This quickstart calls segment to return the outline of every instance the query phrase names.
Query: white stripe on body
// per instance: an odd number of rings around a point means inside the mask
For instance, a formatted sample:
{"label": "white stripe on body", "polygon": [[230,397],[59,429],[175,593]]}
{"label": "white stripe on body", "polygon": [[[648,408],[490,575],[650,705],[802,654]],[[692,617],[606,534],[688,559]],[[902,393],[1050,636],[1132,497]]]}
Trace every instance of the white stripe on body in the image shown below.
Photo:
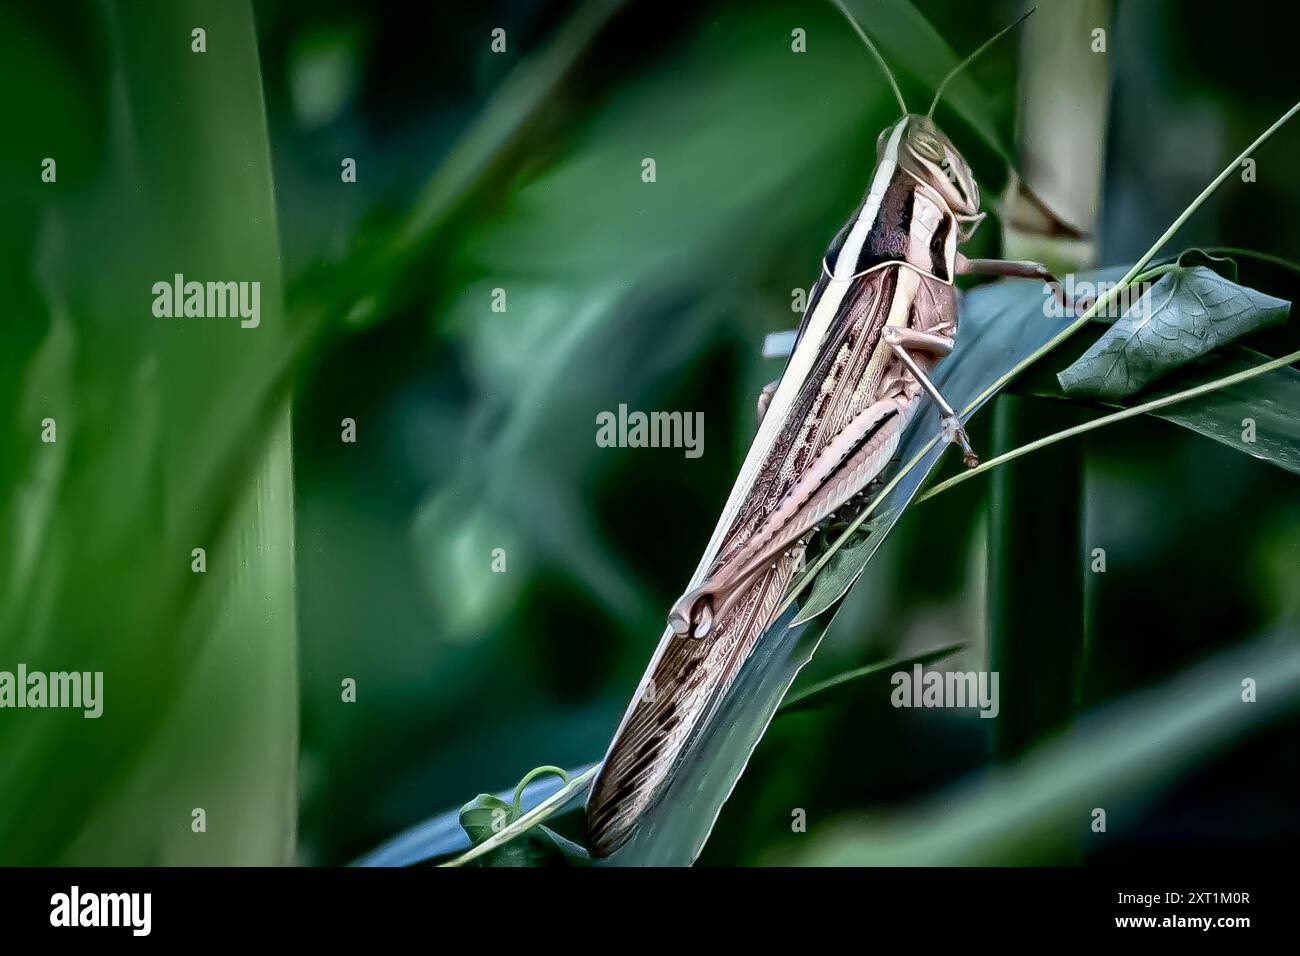
{"label": "white stripe on body", "polygon": [[[814,365],[824,340],[847,293],[853,285],[857,259],[879,211],[882,200],[898,167],[898,151],[908,119],[904,117],[893,129],[858,219],[845,242],[802,336],[789,361],[739,472],[722,513],[697,568],[683,593],[696,589],[702,584],[715,560],[722,543],[749,494],[785,423],[786,418]],[[656,650],[610,744],[605,759],[620,740],[627,723],[642,700],[674,633],[667,625]]]}
{"label": "white stripe on body", "polygon": [[848,280],[855,275],[861,251],[873,227],[885,194],[897,168],[897,155],[903,132],[908,122],[906,117],[895,126],[887,144],[884,156],[878,166],[867,197],[860,214],[844,243],[836,260],[832,274],[833,279]]}

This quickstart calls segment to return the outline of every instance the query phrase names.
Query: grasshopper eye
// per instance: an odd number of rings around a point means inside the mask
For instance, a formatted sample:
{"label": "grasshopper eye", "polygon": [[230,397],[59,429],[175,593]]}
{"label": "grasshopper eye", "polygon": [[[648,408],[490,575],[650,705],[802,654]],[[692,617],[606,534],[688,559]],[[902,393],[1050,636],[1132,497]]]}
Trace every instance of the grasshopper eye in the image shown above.
{"label": "grasshopper eye", "polygon": [[917,154],[924,159],[934,162],[937,162],[943,159],[944,155],[937,141],[930,137],[926,136],[919,136],[915,139],[914,144]]}

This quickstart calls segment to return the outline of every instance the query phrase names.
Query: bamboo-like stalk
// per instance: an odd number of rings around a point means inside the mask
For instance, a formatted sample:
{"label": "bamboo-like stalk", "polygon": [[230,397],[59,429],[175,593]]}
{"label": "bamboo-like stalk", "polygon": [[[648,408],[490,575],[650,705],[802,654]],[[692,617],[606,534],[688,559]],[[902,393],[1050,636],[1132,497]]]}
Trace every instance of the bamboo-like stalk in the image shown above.
{"label": "bamboo-like stalk", "polygon": [[[1068,443],[994,474],[988,556],[989,668],[1000,672],[1001,712],[995,728],[995,750],[1005,758],[1024,751],[1048,731],[1068,723],[1075,710],[1077,684],[1084,657],[1083,499],[1085,462],[1080,444]],[[1108,100],[1106,57],[1091,51],[1092,30],[1108,26],[1108,0],[1049,1],[1026,24],[1021,50],[1019,166],[1003,196],[1004,254],[1009,258],[1037,258],[1062,274],[1095,265],[1095,231],[1099,202]],[[1000,396],[994,407],[994,451],[1000,455],[1046,432],[1057,432],[1080,422],[1079,408],[1032,398]]]}

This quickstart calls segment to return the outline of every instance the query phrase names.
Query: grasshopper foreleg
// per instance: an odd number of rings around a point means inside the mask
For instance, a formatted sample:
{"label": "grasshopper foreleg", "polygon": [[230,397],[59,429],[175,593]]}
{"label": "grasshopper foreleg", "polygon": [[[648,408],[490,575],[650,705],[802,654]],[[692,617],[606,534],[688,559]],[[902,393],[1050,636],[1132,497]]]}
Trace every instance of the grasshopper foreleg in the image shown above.
{"label": "grasshopper foreleg", "polygon": [[956,259],[956,272],[960,275],[980,275],[1039,279],[1048,285],[1057,301],[1069,312],[1076,313],[1092,304],[1092,298],[1083,298],[1072,300],[1066,300],[1061,281],[1044,265],[1038,262],[1023,260],[971,259],[958,252]]}
{"label": "grasshopper foreleg", "polygon": [[966,433],[954,410],[913,357],[910,350],[926,351],[938,357],[947,356],[953,349],[953,339],[939,334],[892,326],[886,326],[881,334],[882,341],[889,346],[918,382],[932,397],[941,410],[943,427],[950,440],[961,445],[964,455],[964,462],[969,467],[973,468],[980,464]]}

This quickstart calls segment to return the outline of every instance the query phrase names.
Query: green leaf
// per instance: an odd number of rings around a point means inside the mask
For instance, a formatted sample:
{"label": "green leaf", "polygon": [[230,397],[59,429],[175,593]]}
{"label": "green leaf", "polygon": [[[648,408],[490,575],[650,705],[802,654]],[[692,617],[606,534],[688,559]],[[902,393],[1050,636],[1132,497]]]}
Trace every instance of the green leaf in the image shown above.
{"label": "green leaf", "polygon": [[847,592],[863,571],[870,556],[879,545],[882,534],[897,516],[884,514],[872,518],[856,531],[837,551],[817,575],[805,595],[793,623],[799,625],[815,618],[837,603]]}
{"label": "green leaf", "polygon": [[900,669],[910,668],[916,664],[927,665],[948,657],[964,649],[966,645],[961,643],[953,643],[914,656],[881,661],[843,672],[787,696],[777,713],[778,716],[822,706],[863,679],[888,674]]}
{"label": "green leaf", "polygon": [[[1300,475],[1300,372],[1292,367],[1283,367],[1215,392],[1156,411],[1155,416],[1180,425],[1260,460]],[[1179,388],[1243,371],[1268,361],[1270,357],[1241,346],[1231,346],[1220,354],[1196,364],[1189,371],[1194,373],[1179,382]]]}
{"label": "green leaf", "polygon": [[[104,714],[95,720],[0,719],[0,863],[278,865],[293,860],[297,799],[298,718],[292,441],[287,371],[302,337],[283,311],[275,195],[253,12],[247,0],[216,5],[179,0],[156,8],[114,3],[70,25],[23,5],[6,9],[0,37],[0,85],[27,91],[6,114],[7,137],[58,158],[58,183],[42,186],[33,175],[0,176],[0,207],[6,210],[0,272],[21,317],[0,358],[10,417],[0,456],[0,661],[25,661],[31,669],[75,669],[104,674]],[[238,319],[164,319],[151,314],[152,286],[180,272],[189,280],[258,283],[261,322],[242,329]],[[34,427],[47,415],[58,422],[57,444],[42,444]],[[207,835],[195,836],[189,824],[200,793],[208,821]],[[208,53],[192,54],[190,32],[198,24],[208,30]],[[206,574],[191,572],[191,550],[206,549]],[[48,152],[46,132],[57,125],[59,152]]]}
{"label": "green leaf", "polygon": [[[1153,411],[1150,415],[1172,422],[1257,459],[1295,473],[1300,473],[1300,371],[1286,366],[1199,397]],[[1269,361],[1270,356],[1235,343],[1189,363],[1143,395],[1143,400],[1156,399],[1250,369]],[[1024,374],[1013,389],[1019,394],[1062,400],[1073,400],[1062,389],[1048,362],[1040,362]],[[1246,250],[1233,250],[1231,260],[1200,250],[1190,250],[1178,257],[1177,262],[1213,261],[1221,264],[1260,258],[1260,254]],[[1110,281],[1122,273],[1122,269],[1108,269],[1079,278],[1085,281]],[[1082,344],[1068,343],[1053,355],[1076,359],[1086,349]],[[1129,408],[1137,401],[1100,401],[1104,408]],[[1025,309],[1037,308],[1037,298],[1025,289]],[[1254,421],[1252,433],[1247,420]]]}
{"label": "green leaf", "polygon": [[[1286,318],[1291,303],[1239,285],[1206,264],[1185,265],[1166,266],[1158,281],[1075,362],[1057,376],[1066,395],[1095,397],[1113,401],[1133,395],[1155,381],[1219,347]],[[1221,259],[1214,262],[1220,269],[1235,274],[1235,262],[1229,269]]]}
{"label": "green leaf", "polygon": [[[570,864],[570,854],[575,854],[578,860],[586,859],[586,851],[544,826],[539,825],[532,828],[520,837],[497,848],[468,865],[498,867],[530,867],[564,865]],[[459,821],[474,846],[478,846],[522,816],[522,810],[498,796],[483,793],[465,805],[459,812]]]}
{"label": "green leaf", "polygon": [[459,822],[468,835],[472,845],[480,844],[515,820],[520,814],[509,801],[491,794],[482,793],[463,806],[459,812]]}

